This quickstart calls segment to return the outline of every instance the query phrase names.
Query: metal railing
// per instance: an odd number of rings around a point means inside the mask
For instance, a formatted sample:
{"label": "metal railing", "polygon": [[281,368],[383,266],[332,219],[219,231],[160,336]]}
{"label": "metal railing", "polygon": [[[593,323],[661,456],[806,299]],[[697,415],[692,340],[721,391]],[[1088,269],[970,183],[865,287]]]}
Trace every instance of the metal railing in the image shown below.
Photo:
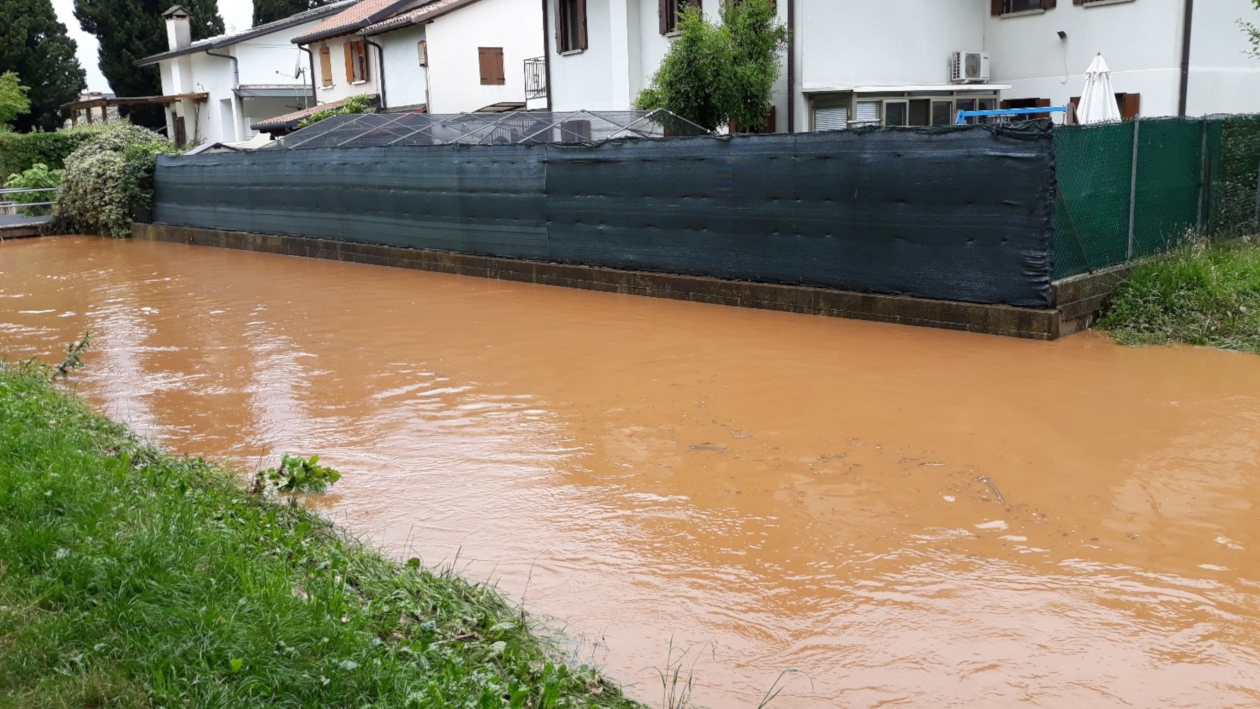
{"label": "metal railing", "polygon": [[[57,187],[49,188],[14,188],[0,189],[0,216],[39,216],[47,214],[56,203]],[[37,201],[29,201],[25,198],[13,199],[11,195],[33,195],[37,193],[52,193],[52,199]],[[24,214],[22,210],[27,210]]]}
{"label": "metal railing", "polygon": [[537,57],[524,60],[525,95],[527,101],[536,99],[548,97],[548,90],[546,72],[546,61],[544,57]]}

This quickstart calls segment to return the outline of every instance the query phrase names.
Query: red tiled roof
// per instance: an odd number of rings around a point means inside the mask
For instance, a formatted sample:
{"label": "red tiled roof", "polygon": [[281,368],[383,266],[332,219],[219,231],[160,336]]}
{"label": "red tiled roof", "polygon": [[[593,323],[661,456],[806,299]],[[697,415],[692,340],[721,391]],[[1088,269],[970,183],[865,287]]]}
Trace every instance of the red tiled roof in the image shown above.
{"label": "red tiled roof", "polygon": [[374,35],[432,20],[442,15],[478,1],[479,0],[434,0],[419,7],[406,11],[370,25],[358,33],[364,35]]}
{"label": "red tiled roof", "polygon": [[416,0],[362,0],[339,13],[327,19],[306,33],[293,39],[294,44],[306,44],[323,38],[350,33],[386,18],[416,2]]}
{"label": "red tiled roof", "polygon": [[293,129],[301,120],[321,111],[338,108],[346,104],[353,97],[348,97],[337,101],[321,104],[278,116],[261,120],[250,125],[252,129],[260,132],[283,128]]}

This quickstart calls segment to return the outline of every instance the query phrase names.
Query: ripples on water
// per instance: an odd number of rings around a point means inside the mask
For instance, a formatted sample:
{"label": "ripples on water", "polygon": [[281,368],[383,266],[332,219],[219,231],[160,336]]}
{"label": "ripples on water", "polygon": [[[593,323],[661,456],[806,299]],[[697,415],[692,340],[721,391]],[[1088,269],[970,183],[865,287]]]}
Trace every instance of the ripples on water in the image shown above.
{"label": "ripples on water", "polygon": [[79,387],[96,405],[170,447],[255,470],[284,451],[319,455],[347,474],[321,509],[398,555],[417,553],[430,563],[455,560],[473,578],[487,578],[587,642],[577,650],[652,700],[671,638],[695,665],[701,701],[716,707],[755,705],[783,669],[799,668],[775,706],[1183,706],[1260,705],[1260,584],[1256,561],[1260,458],[1260,357],[1191,349],[1124,349],[1089,334],[1050,344],[646,299],[193,247],[75,237],[0,244],[0,347],[11,359],[36,354],[51,358],[87,327],[98,333]]}

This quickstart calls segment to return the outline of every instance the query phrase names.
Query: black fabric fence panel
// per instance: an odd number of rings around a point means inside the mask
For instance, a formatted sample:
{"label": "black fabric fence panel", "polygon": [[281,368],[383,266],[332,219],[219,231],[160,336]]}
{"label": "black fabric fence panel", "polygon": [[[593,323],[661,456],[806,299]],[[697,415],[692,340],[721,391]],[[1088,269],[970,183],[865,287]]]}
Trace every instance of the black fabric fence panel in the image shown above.
{"label": "black fabric fence panel", "polygon": [[543,145],[515,145],[476,149],[460,146],[414,146],[344,150],[263,151],[160,158],[156,174],[155,222],[185,226],[291,235],[529,259],[549,259],[545,222]]}
{"label": "black fabric fence panel", "polygon": [[626,141],[587,145],[449,146],[273,151],[160,158],[157,174],[156,221],[181,226],[287,234],[499,256],[986,303],[1047,307],[1051,302],[1054,173],[1050,133],[976,126],[946,129],[853,131],[810,134]]}

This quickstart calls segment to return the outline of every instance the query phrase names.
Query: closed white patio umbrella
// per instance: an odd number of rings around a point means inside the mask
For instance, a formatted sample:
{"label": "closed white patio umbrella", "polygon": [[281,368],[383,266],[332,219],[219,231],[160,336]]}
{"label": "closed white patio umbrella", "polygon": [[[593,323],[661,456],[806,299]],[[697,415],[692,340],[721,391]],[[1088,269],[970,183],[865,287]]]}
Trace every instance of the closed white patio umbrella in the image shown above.
{"label": "closed white patio umbrella", "polygon": [[1121,120],[1122,118],[1112,85],[1109,67],[1100,52],[1093,60],[1085,73],[1085,84],[1077,110],[1077,121],[1081,124],[1089,124]]}

